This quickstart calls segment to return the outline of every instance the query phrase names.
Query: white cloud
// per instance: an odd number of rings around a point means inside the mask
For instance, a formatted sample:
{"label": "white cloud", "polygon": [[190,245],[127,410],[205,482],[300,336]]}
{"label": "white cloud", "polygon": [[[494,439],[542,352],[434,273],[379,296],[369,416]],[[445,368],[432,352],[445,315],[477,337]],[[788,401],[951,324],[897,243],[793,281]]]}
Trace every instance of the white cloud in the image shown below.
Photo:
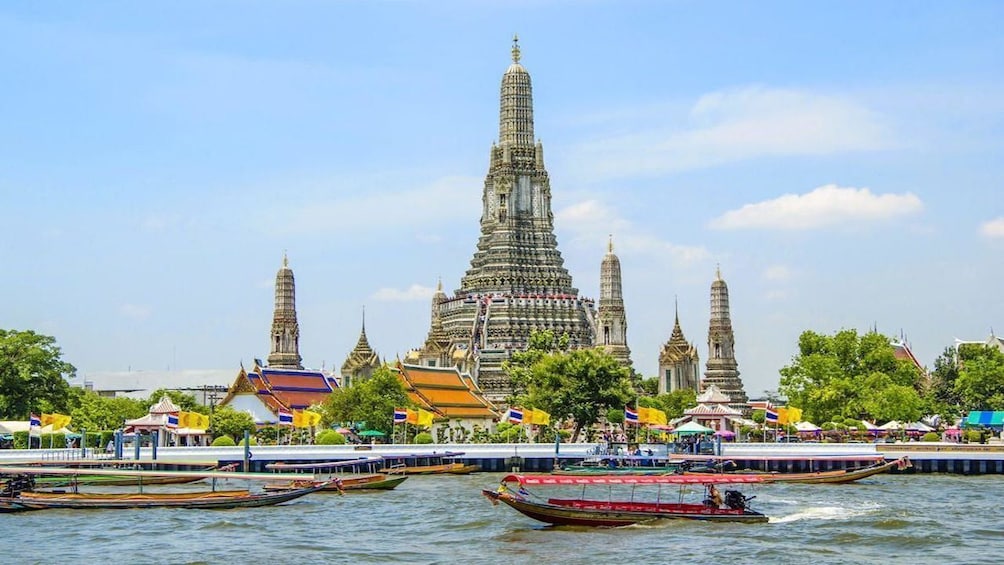
{"label": "white cloud", "polygon": [[129,304],[122,304],[119,309],[120,314],[128,318],[135,320],[144,320],[149,318],[152,312],[151,308],[143,305]]}
{"label": "white cloud", "polygon": [[704,247],[679,245],[648,234],[639,233],[628,220],[621,217],[614,208],[598,200],[592,199],[571,205],[560,210],[555,214],[556,224],[560,224],[562,230],[571,232],[574,240],[594,245],[599,249],[604,249],[609,236],[613,236],[614,250],[620,255],[624,254],[647,255],[662,257],[668,256],[674,261],[687,263],[702,260],[710,256]]}
{"label": "white cloud", "polygon": [[779,282],[789,281],[792,275],[791,269],[783,265],[772,265],[763,270],[762,276],[765,280]]}
{"label": "white cloud", "polygon": [[880,221],[918,213],[923,209],[923,202],[913,193],[875,195],[867,188],[841,187],[831,184],[819,187],[806,194],[787,194],[775,199],[746,205],[737,210],[731,210],[712,220],[709,225],[715,229],[751,229],[809,230],[857,222]]}
{"label": "white cloud", "polygon": [[[893,145],[891,133],[878,115],[851,98],[792,89],[774,89],[758,86],[708,93],[697,100],[687,116],[675,116],[660,112],[650,115],[645,126],[636,133],[603,135],[572,149],[574,165],[587,177],[619,177],[656,174],[704,168],[731,162],[770,156],[805,155],[821,155],[852,151],[867,151],[887,148]],[[684,128],[674,124],[683,120]]]}
{"label": "white cloud", "polygon": [[399,302],[425,300],[429,300],[435,292],[434,288],[414,284],[404,290],[400,290],[392,288],[382,288],[376,291],[371,297],[377,301],[394,302]]}
{"label": "white cloud", "polygon": [[1002,216],[986,222],[981,225],[980,231],[983,236],[990,238],[1004,238],[1004,216]]}

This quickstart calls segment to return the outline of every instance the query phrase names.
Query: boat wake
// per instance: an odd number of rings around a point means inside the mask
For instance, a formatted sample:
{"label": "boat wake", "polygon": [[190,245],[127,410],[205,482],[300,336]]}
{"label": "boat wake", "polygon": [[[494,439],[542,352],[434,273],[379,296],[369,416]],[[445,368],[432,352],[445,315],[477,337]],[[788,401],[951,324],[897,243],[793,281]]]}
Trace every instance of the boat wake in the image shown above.
{"label": "boat wake", "polygon": [[827,506],[805,508],[788,515],[782,516],[773,516],[769,518],[769,523],[786,523],[807,520],[843,520],[866,514],[873,512],[876,508],[870,508],[852,509],[844,507]]}

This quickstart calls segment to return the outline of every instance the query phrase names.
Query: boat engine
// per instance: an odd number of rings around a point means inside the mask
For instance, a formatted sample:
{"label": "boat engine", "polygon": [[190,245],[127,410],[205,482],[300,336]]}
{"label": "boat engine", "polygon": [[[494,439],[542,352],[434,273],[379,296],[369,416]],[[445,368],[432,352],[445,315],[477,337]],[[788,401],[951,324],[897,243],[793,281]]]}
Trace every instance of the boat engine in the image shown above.
{"label": "boat engine", "polygon": [[0,491],[0,496],[5,497],[16,497],[22,492],[29,492],[34,490],[35,486],[35,480],[32,475],[15,475],[11,476],[5,480],[2,491]]}
{"label": "boat engine", "polygon": [[724,504],[727,508],[744,510],[748,508],[748,502],[756,497],[747,497],[740,492],[735,490],[725,490]]}

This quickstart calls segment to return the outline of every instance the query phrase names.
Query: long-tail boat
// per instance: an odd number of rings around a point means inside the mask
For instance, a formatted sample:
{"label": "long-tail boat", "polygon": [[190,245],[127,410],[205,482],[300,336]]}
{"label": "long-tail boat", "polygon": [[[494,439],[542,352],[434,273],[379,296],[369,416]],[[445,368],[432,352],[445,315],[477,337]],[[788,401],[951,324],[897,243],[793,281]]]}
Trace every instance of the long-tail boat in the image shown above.
{"label": "long-tail boat", "polygon": [[[494,490],[485,489],[481,493],[494,504],[502,502],[533,519],[554,525],[616,527],[663,519],[686,519],[710,521],[747,522],[765,522],[769,519],[763,514],[750,509],[748,497],[736,490],[726,490],[724,497],[719,494],[715,484],[750,483],[761,483],[763,478],[753,475],[734,477],[683,475],[638,476],[634,475],[579,476],[529,475],[511,474],[503,478],[499,487]],[[527,486],[552,487],[582,487],[578,497],[543,497],[526,490]],[[701,486],[708,497],[703,502],[683,502],[687,487]],[[637,487],[654,487],[656,491],[649,501],[635,495]],[[586,488],[607,486],[609,491],[605,496],[586,497]],[[679,486],[679,494],[663,496],[665,486]],[[615,498],[614,487],[620,490],[630,490],[623,498]]]}
{"label": "long-tail boat", "polygon": [[341,493],[353,491],[386,490],[393,489],[407,479],[407,475],[399,475],[391,476],[385,473],[371,471],[383,463],[382,456],[344,461],[337,461],[318,463],[277,463],[266,465],[269,470],[278,471],[275,476],[284,480],[277,482],[269,482],[263,487],[268,491],[286,490],[300,487],[305,483],[290,471],[309,470],[314,473],[321,473],[347,467],[354,469],[365,468],[371,472],[331,475],[329,485],[323,491],[328,492],[336,491]]}
{"label": "long-tail boat", "polygon": [[744,473],[740,472],[730,473],[702,472],[686,471],[685,475],[700,476],[717,476],[730,478],[740,475],[749,475],[762,477],[764,483],[776,483],[781,482],[811,484],[845,484],[893,470],[904,470],[912,466],[908,457],[904,456],[897,459],[870,465],[866,467],[828,471],[797,473]]}
{"label": "long-tail boat", "polygon": [[128,477],[154,477],[166,474],[215,479],[211,491],[190,492],[82,493],[78,492],[75,484],[73,492],[32,490],[35,481],[29,479],[39,473],[70,475],[79,474],[81,469],[66,469],[6,466],[1,466],[0,473],[11,475],[0,501],[0,511],[5,512],[59,508],[77,509],[90,508],[110,509],[163,507],[220,509],[268,506],[290,501],[328,487],[329,481],[319,481],[303,487],[274,493],[253,493],[249,490],[218,491],[215,487],[215,480],[220,478],[261,480],[264,474],[258,473],[177,471],[167,471],[110,469],[101,471],[111,476]]}
{"label": "long-tail boat", "polygon": [[390,474],[422,475],[427,474],[469,474],[480,470],[480,466],[476,464],[468,464],[458,459],[465,454],[462,452],[447,452],[439,454],[390,455],[384,457],[386,465],[380,472]]}

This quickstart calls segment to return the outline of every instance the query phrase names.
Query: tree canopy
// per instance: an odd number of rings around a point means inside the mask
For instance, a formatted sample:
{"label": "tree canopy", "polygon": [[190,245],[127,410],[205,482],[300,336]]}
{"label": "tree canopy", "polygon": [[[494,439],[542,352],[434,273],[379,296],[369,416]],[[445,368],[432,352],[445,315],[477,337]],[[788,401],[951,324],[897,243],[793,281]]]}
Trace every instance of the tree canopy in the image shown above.
{"label": "tree canopy", "polygon": [[211,425],[212,431],[215,437],[219,437],[225,435],[230,437],[236,441],[242,441],[244,432],[247,431],[253,434],[257,428],[251,415],[246,412],[234,410],[228,406],[223,406],[215,410],[212,417]]}
{"label": "tree canopy", "polygon": [[67,379],[76,374],[74,366],[62,360],[61,351],[54,338],[30,331],[0,330],[0,416],[6,419],[27,419],[30,412],[67,412],[69,408],[70,388]]}
{"label": "tree canopy", "polygon": [[531,335],[530,346],[523,357],[514,356],[513,362],[505,366],[507,373],[515,380],[514,387],[519,392],[513,395],[513,403],[534,407],[550,413],[553,421],[571,419],[575,426],[571,441],[575,442],[581,430],[596,423],[611,408],[621,408],[635,397],[630,371],[619,364],[613,357],[598,349],[576,349],[566,352],[555,346],[561,344],[548,332],[535,332]]}
{"label": "tree canopy", "polygon": [[381,431],[389,435],[393,432],[393,409],[411,406],[404,388],[395,370],[385,365],[377,368],[369,378],[359,381],[347,388],[339,388],[329,395],[321,405],[322,424],[327,426],[337,422],[366,422],[368,428]]}
{"label": "tree canopy", "polygon": [[799,339],[799,352],[793,359],[791,364],[781,369],[780,390],[788,399],[789,404],[803,409],[803,418],[818,423],[847,418],[881,420],[916,420],[923,414],[923,404],[919,392],[923,386],[922,372],[909,362],[897,359],[889,338],[873,331],[859,336],[856,330],[842,330],[830,337],[810,331],[803,332]]}

